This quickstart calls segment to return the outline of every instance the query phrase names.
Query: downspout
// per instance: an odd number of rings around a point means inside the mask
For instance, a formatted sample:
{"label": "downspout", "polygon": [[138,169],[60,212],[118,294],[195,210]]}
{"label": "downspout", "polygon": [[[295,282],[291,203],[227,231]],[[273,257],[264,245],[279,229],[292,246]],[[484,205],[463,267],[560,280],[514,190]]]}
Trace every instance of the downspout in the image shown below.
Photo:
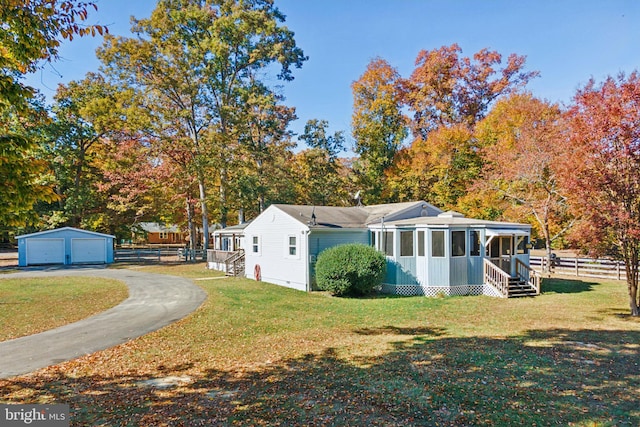
{"label": "downspout", "polygon": [[305,260],[306,258],[305,267],[306,287],[306,291],[309,292],[311,291],[310,262],[312,261],[310,260],[309,245],[309,236],[311,231],[312,230],[308,229],[303,231],[304,236],[305,248]]}

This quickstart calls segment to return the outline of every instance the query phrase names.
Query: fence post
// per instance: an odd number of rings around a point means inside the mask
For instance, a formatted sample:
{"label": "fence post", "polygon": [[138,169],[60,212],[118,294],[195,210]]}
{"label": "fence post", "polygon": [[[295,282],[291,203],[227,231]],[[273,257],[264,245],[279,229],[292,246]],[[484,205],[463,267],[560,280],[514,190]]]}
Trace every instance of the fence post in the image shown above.
{"label": "fence post", "polygon": [[575,258],[575,274],[578,278],[579,276],[579,267],[578,258]]}
{"label": "fence post", "polygon": [[616,261],[617,278],[617,280],[621,280],[620,267],[620,261]]}

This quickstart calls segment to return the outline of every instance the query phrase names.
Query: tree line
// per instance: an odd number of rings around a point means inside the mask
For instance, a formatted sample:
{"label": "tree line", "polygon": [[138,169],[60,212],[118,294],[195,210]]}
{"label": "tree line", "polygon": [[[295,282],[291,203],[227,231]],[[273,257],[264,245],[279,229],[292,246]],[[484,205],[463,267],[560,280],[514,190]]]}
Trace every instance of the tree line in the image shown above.
{"label": "tree line", "polygon": [[[111,36],[105,27],[82,24],[95,4],[86,1],[34,0],[29,2],[2,0],[0,99],[0,173],[3,183],[0,223],[5,234],[69,225],[129,237],[133,226],[145,220],[179,224],[191,231],[191,245],[196,245],[196,227],[203,231],[202,247],[208,247],[209,230],[256,216],[271,203],[345,206],[354,203],[352,194],[359,193],[364,204],[421,200],[477,218],[531,223],[550,254],[553,245],[579,247],[594,254],[615,256],[626,261],[632,314],[638,315],[637,269],[640,246],[639,124],[640,118],[640,80],[636,71],[584,84],[567,106],[536,98],[525,86],[539,73],[526,70],[525,57],[483,49],[467,57],[457,44],[418,52],[412,74],[403,76],[383,58],[374,58],[352,84],[353,104],[352,127],[353,153],[347,154],[345,132],[329,132],[329,123],[321,118],[308,120],[301,135],[293,135],[289,125],[296,119],[295,106],[288,105],[282,93],[307,58],[272,0],[161,0],[149,18],[132,20],[132,37]],[[102,65],[81,80],[59,86],[51,106],[21,81],[23,75],[56,58],[60,39],[102,33],[105,41],[96,53]]]}

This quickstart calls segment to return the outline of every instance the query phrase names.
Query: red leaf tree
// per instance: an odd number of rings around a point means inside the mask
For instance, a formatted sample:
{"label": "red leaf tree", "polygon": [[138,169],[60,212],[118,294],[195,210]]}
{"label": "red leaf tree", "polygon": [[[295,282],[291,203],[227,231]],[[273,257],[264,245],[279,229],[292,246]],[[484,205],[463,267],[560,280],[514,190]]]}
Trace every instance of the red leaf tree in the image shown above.
{"label": "red leaf tree", "polygon": [[610,77],[598,85],[592,80],[576,94],[572,108],[568,111],[569,135],[572,156],[567,158],[565,182],[570,191],[573,203],[581,218],[579,226],[574,229],[574,236],[581,246],[593,255],[611,255],[625,261],[631,312],[633,316],[639,316],[638,279],[638,265],[640,250],[640,74],[634,72],[627,77],[622,73],[616,78]]}

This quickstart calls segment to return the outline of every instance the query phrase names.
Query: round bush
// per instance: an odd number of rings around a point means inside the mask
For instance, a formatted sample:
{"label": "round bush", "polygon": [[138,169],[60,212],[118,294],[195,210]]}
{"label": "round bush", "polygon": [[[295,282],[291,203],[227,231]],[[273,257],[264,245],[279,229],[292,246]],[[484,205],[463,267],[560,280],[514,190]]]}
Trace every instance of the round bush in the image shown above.
{"label": "round bush", "polygon": [[372,247],[362,244],[344,244],[327,249],[319,254],[316,265],[316,280],[319,288],[330,292],[336,296],[344,296],[348,295],[359,296],[369,294],[382,283],[386,273],[386,259],[384,255]]}

